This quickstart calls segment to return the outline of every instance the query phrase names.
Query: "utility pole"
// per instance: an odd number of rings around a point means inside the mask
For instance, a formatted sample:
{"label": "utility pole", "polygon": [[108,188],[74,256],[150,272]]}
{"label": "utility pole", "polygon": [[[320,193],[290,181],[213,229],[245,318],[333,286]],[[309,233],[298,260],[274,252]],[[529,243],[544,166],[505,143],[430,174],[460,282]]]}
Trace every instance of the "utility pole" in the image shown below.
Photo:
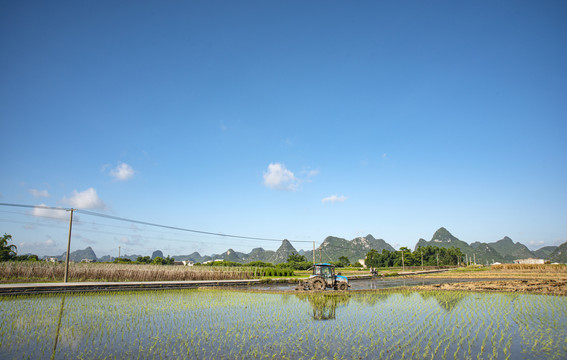
{"label": "utility pole", "polygon": [[436,255],[437,261],[437,267],[439,267],[439,255],[438,257],[439,253],[437,251]]}
{"label": "utility pole", "polygon": [[404,258],[403,254],[403,250],[401,251],[402,255],[402,271],[405,272]]}
{"label": "utility pole", "polygon": [[421,258],[422,272],[424,270],[423,261],[423,253],[420,249],[421,254]]}
{"label": "utility pole", "polygon": [[314,265],[316,261],[315,260],[315,241],[313,241],[313,263]]}
{"label": "utility pole", "polygon": [[118,246],[119,251],[118,256],[119,260],[121,256],[121,246]]}
{"label": "utility pole", "polygon": [[477,254],[473,253],[474,259],[474,263],[476,266],[476,255]]}
{"label": "utility pole", "polygon": [[67,211],[70,211],[70,218],[69,227],[68,240],[66,257],[66,261],[64,277],[64,283],[67,283],[68,279],[68,272],[69,264],[70,250],[71,238],[72,228],[73,214],[74,210],[72,207],[71,209]]}
{"label": "utility pole", "polygon": [[322,245],[320,248],[320,263],[322,263]]}

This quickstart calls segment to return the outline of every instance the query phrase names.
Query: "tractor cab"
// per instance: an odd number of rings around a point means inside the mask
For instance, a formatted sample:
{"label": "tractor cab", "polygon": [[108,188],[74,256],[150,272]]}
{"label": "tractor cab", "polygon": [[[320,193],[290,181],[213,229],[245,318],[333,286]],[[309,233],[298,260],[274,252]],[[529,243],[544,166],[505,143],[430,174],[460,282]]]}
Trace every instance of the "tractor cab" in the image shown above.
{"label": "tractor cab", "polygon": [[343,291],[348,290],[349,285],[346,277],[335,274],[335,269],[334,265],[327,263],[318,263],[312,267],[313,272],[307,281],[303,281],[298,285],[297,289],[310,290],[323,290],[326,288],[330,288]]}

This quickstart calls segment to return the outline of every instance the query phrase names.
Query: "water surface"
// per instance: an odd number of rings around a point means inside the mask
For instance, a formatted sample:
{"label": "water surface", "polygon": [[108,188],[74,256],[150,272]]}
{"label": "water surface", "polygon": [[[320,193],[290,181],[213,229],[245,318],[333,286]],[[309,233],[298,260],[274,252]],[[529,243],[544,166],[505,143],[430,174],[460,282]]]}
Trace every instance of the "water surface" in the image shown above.
{"label": "water surface", "polygon": [[301,359],[313,358],[376,359],[420,358],[433,359],[458,358],[563,359],[567,357],[567,297],[542,295],[490,294],[455,292],[434,292],[390,291],[375,293],[258,293],[218,290],[178,290],[147,292],[80,294],[62,296],[6,297],[0,299],[0,358],[116,358],[123,359],[196,358],[203,359],[278,358]]}

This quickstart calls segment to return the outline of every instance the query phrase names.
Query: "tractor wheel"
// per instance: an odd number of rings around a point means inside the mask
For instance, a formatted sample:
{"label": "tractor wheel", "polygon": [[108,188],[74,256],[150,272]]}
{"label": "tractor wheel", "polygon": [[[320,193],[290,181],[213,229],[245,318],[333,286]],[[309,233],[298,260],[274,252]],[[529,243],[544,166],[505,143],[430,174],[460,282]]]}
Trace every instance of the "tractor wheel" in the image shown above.
{"label": "tractor wheel", "polygon": [[340,282],[337,287],[339,291],[347,291],[348,289],[348,284],[345,282]]}
{"label": "tractor wheel", "polygon": [[316,291],[320,291],[325,289],[326,285],[324,280],[320,278],[317,278],[312,280],[312,289]]}

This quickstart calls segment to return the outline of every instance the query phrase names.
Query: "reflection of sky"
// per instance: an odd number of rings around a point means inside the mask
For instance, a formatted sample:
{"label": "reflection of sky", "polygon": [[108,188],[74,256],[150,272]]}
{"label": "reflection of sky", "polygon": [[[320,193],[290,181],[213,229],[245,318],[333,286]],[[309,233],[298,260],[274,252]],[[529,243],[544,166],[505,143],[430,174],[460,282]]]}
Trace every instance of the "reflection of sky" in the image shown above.
{"label": "reflection of sky", "polygon": [[[459,358],[467,356],[483,358],[495,355],[502,358],[512,353],[512,358],[565,358],[563,344],[567,331],[567,297],[539,295],[491,294],[456,292],[437,292],[385,291],[377,293],[264,293],[206,290],[175,291],[77,295],[66,296],[56,357],[105,356],[154,358],[161,356],[199,358],[249,358],[257,354],[294,358],[309,357],[328,357],[373,359],[379,357],[399,358],[403,355],[422,354],[429,358],[440,358],[445,352]],[[28,357],[45,358],[50,356],[61,303],[59,295],[2,300],[0,316],[0,332],[4,335],[0,353],[0,358]],[[321,314],[330,321],[319,321],[315,314]]]}

